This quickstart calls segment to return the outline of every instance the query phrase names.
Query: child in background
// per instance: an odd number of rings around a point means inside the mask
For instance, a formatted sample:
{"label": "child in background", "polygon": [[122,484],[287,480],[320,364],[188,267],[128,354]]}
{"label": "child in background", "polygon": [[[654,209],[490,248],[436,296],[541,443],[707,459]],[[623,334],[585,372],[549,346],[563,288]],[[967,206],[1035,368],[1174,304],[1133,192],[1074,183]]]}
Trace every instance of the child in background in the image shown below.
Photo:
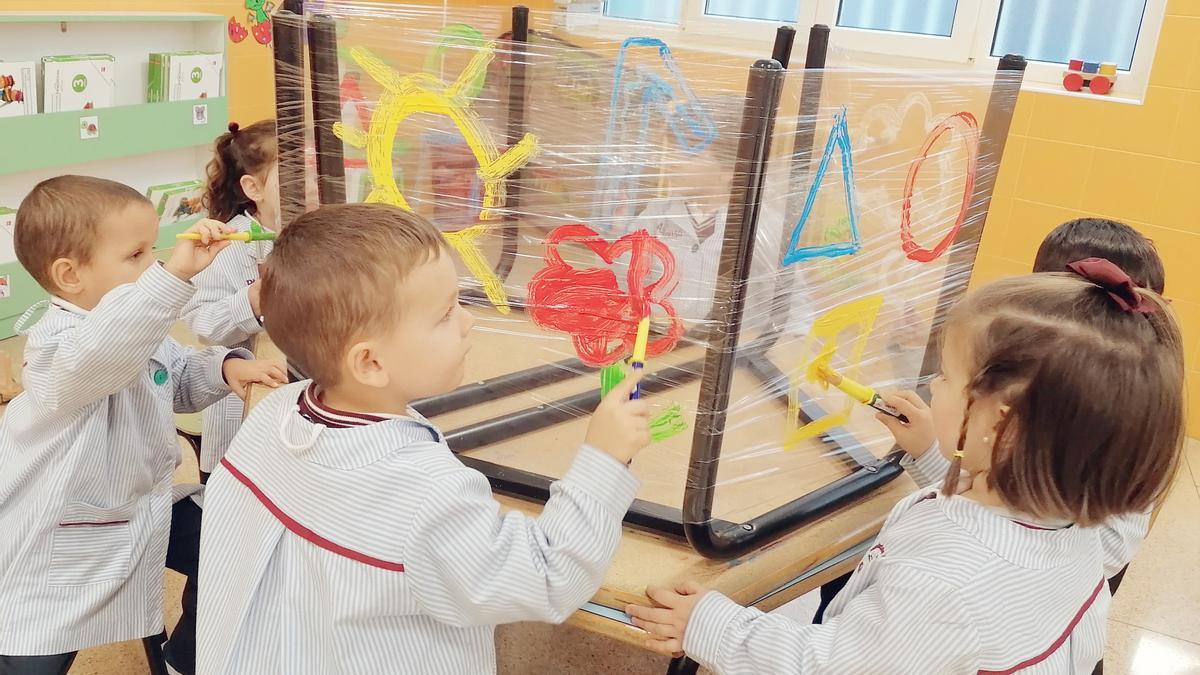
{"label": "child in background", "polygon": [[[211,218],[225,222],[232,231],[245,232],[255,222],[271,232],[279,229],[279,192],[275,122],[267,119],[242,129],[235,123],[229,124],[229,131],[217,139],[213,158],[208,165],[208,181],[203,200]],[[253,336],[261,331],[259,299],[261,287],[259,265],[271,249],[271,241],[243,242],[234,241],[214,260],[212,265],[195,277],[196,293],[183,312],[183,319],[200,339],[211,344],[250,349]],[[242,400],[231,394],[204,411],[199,462],[202,483],[206,481],[230,443],[242,420],[244,409]]]}
{"label": "child in background", "polygon": [[621,522],[639,485],[627,464],[649,440],[647,403],[628,399],[639,376],[628,377],[599,404],[571,468],[555,483],[540,518],[500,509],[484,476],[459,462],[438,430],[408,406],[413,400],[454,390],[462,378],[473,318],[458,302],[458,280],[450,250],[438,229],[418,216],[386,205],[349,204],[324,207],[296,219],[282,232],[265,267],[262,296],[265,325],[280,349],[314,379],[288,386],[268,396],[251,412],[209,483],[201,554],[200,671],[207,675],[251,673],[494,673],[494,626],[499,623],[534,620],[562,622],[596,592],[620,540]]}
{"label": "child in background", "polygon": [[[0,427],[0,592],[0,673],[66,673],[78,649],[159,634],[163,629],[163,565],[188,575],[183,616],[165,647],[168,662],[179,672],[194,672],[195,590],[200,510],[188,496],[200,486],[172,486],[180,450],[175,437],[174,412],[196,412],[233,391],[243,395],[251,382],[271,385],[284,379],[279,365],[249,360],[250,354],[215,347],[196,353],[166,336],[195,289],[188,281],[226,245],[213,239],[224,226],[204,220],[188,230],[201,234],[201,241],[180,241],[166,264],[157,263],[152,248],[160,229],[157,215],[147,199],[126,185],[96,178],[63,175],[38,184],[23,201],[16,216],[14,245],[21,264],[53,297],[43,317],[26,333],[24,391],[9,404]],[[17,330],[33,314],[34,306],[18,322]]]}
{"label": "child in background", "polygon": [[1109,260],[1130,275],[1136,285],[1162,295],[1165,288],[1165,273],[1163,263],[1152,242],[1135,229],[1121,222],[1100,218],[1079,218],[1061,224],[1049,233],[1038,248],[1032,272],[1063,272],[1068,264],[1093,257]]}
{"label": "child in background", "polygon": [[[1046,236],[1038,249],[1032,272],[1063,272],[1069,263],[1093,257],[1107,259],[1129,274],[1136,285],[1163,295],[1165,284],[1163,263],[1152,243],[1145,236],[1126,224],[1102,218],[1080,218],[1062,223]],[[1115,594],[1125,571],[1149,529],[1150,512],[1125,514],[1117,517],[1104,527],[1102,540],[1109,549],[1109,559],[1122,564],[1109,572],[1110,592]],[[925,476],[940,476],[945,472],[946,460],[937,452],[925,452],[931,446],[917,443],[902,463],[907,469],[924,456],[924,467],[918,469]],[[822,623],[825,609],[852,576],[848,573],[820,587],[820,601],[813,623]],[[911,392],[892,395],[884,398],[894,404],[905,405],[904,401],[893,401],[895,397],[906,398],[910,404],[917,405],[918,396]],[[891,419],[880,415],[876,417],[891,427],[897,436],[906,434],[903,428],[891,423]]]}
{"label": "child in background", "polygon": [[683,651],[717,673],[975,673],[979,672],[1086,673],[1102,657],[1109,595],[1106,591],[1104,550],[1095,527],[1119,515],[1148,510],[1168,488],[1180,462],[1184,426],[1183,359],[1179,330],[1164,301],[1154,293],[1136,288],[1128,276],[1107,260],[1091,259],[1071,265],[1075,274],[1038,274],[996,281],[968,294],[951,312],[945,325],[941,375],[932,383],[932,410],[909,406],[907,430],[931,433],[951,463],[940,490],[922,489],[893,508],[875,544],[830,607],[825,624],[804,624],[744,607],[690,584],[648,591],[660,608],[629,606],[634,622],[650,634],[649,646],[665,654]]}

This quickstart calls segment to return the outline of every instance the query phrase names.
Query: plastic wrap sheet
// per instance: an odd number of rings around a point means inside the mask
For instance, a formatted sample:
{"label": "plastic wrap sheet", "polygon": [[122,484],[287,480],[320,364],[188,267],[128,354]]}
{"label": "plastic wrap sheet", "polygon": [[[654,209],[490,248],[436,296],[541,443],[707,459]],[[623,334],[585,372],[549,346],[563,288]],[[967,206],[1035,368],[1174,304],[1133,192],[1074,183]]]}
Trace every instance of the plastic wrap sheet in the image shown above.
{"label": "plastic wrap sheet", "polygon": [[[804,72],[798,57],[780,78],[777,114],[767,133],[746,138],[758,121],[744,114],[751,59],[679,50],[651,37],[606,41],[567,36],[553,28],[553,15],[532,13],[527,44],[510,42],[510,14],[504,10],[444,11],[390,4],[327,1],[321,7],[335,25],[339,116],[332,130],[340,142],[320,150],[343,155],[345,200],[389,203],[421,213],[445,231],[459,262],[463,292],[478,319],[466,383],[508,376],[508,383],[449,411],[441,400],[425,407],[463,455],[552,477],[563,474],[581,440],[603,380],[630,355],[638,319],[652,317],[646,391],[654,411],[654,442],[632,465],[642,480],[641,500],[681,509],[686,489],[712,492],[711,509],[685,509],[686,518],[745,522],[825,485],[890,452],[894,441],[868,408],[811,378],[815,361],[880,390],[916,387],[938,313],[968,281],[987,194],[1000,160],[979,143],[994,78],[935,72],[838,69]],[[308,148],[308,171],[318,170],[311,115],[280,131]],[[768,147],[762,191],[748,191],[748,152]],[[706,369],[718,369],[722,358],[734,366],[723,392],[701,391]],[[308,96],[313,80],[304,70],[282,68],[282,85]],[[717,459],[692,459],[706,445],[720,453],[716,473],[697,470]],[[819,99],[801,95],[805,77],[820,79]],[[745,281],[730,276],[738,258],[749,262]],[[1000,99],[1011,112],[1015,87]]]}

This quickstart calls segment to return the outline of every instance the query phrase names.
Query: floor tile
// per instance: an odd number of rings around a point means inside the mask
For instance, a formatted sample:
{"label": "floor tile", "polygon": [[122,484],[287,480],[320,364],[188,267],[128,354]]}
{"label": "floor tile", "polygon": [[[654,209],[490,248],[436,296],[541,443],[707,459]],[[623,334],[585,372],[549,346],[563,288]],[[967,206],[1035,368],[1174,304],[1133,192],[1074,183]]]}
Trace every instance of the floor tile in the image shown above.
{"label": "floor tile", "polygon": [[1200,672],[1200,645],[1188,641],[1180,640],[1116,621],[1109,621],[1104,671],[1108,675],[1193,675]]}
{"label": "floor tile", "polygon": [[1109,618],[1179,639],[1200,643],[1200,571],[1196,563],[1200,558],[1200,537],[1196,536],[1196,524],[1200,519],[1200,493],[1187,474],[1181,474],[1177,479],[1144,545],[1131,565],[1113,602]]}

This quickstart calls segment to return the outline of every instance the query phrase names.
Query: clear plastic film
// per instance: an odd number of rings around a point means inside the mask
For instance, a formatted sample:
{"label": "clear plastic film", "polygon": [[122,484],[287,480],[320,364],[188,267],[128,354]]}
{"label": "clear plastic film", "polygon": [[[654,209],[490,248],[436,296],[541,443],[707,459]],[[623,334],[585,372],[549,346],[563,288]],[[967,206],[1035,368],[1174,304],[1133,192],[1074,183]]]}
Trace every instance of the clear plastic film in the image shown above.
{"label": "clear plastic film", "polygon": [[[603,387],[619,380],[643,315],[652,325],[643,391],[653,410],[653,442],[632,463],[643,484],[629,521],[688,538],[706,556],[736,554],[848,503],[898,475],[891,436],[869,408],[819,377],[823,367],[880,391],[917,388],[936,370],[936,327],[968,282],[1021,73],[995,75],[834,67],[806,70],[798,52],[787,70],[752,58],[673,48],[658,38],[601,39],[564,33],[553,13],[512,13],[505,8],[460,10],[328,0],[297,21],[277,14],[276,59],[284,218],[321,202],[381,202],[416,211],[442,228],[458,259],[463,295],[478,320],[463,388],[417,404],[465,461],[489,474],[499,489],[535,497],[568,467]],[[299,41],[278,36],[293,25]]]}

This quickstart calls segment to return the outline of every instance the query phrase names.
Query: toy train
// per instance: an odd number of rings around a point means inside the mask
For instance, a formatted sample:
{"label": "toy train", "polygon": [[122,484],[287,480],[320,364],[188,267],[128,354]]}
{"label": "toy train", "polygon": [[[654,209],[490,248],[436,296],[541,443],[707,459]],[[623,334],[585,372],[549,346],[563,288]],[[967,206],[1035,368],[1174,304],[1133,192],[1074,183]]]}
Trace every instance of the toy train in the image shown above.
{"label": "toy train", "polygon": [[1070,59],[1068,65],[1068,69],[1064,72],[1063,85],[1066,90],[1076,92],[1081,91],[1086,85],[1093,94],[1108,94],[1117,80],[1117,64],[1106,62],[1086,62],[1080,59]]}

